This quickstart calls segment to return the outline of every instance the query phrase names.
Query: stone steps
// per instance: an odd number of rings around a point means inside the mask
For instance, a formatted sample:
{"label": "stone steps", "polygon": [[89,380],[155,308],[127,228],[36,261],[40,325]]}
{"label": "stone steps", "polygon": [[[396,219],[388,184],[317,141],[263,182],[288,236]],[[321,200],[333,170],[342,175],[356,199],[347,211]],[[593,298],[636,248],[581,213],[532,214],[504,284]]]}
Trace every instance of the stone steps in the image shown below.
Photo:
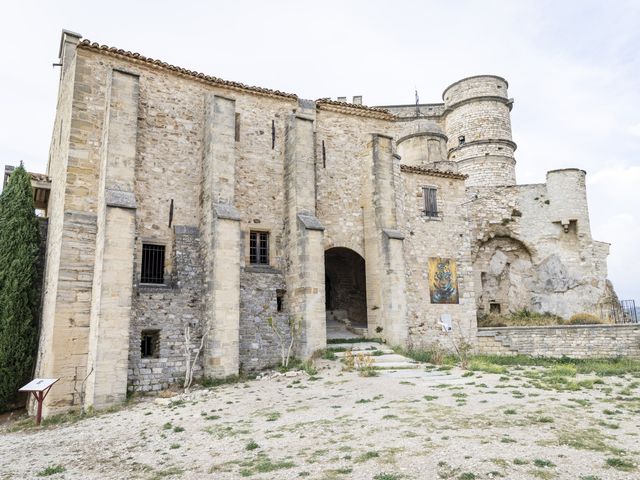
{"label": "stone steps", "polygon": [[[367,356],[371,356],[375,357],[382,356],[378,352],[382,352],[386,355],[393,354],[396,352],[388,348],[384,347],[377,349],[368,349],[362,350],[352,349],[351,352],[355,355],[361,354]],[[335,357],[342,358],[346,356],[346,351],[342,352],[335,352]],[[376,355],[373,354],[376,353]]]}
{"label": "stone steps", "polygon": [[[352,342],[336,343],[328,344],[327,348],[331,349],[332,348],[350,350],[354,352],[369,351],[373,351],[379,349],[385,349],[391,351],[385,344],[374,342],[370,342],[364,341],[362,342]],[[344,352],[336,352],[336,355],[340,354],[344,354]]]}
{"label": "stone steps", "polygon": [[[376,369],[382,370],[417,369],[422,369],[424,365],[394,352],[391,348],[384,344],[362,341],[364,342],[348,343],[330,344],[327,348],[343,348],[351,352],[355,356],[362,355],[371,359],[371,366]],[[344,359],[347,354],[347,351],[335,352],[335,356],[340,359]]]}

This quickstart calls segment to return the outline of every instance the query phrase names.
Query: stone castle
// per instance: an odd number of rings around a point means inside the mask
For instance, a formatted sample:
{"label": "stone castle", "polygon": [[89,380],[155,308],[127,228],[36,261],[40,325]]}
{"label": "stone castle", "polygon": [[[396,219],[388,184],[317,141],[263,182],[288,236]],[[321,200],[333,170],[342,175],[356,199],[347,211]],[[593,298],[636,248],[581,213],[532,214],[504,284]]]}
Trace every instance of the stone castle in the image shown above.
{"label": "stone castle", "polygon": [[392,345],[423,346],[446,339],[446,326],[474,341],[478,314],[527,310],[567,316],[580,312],[593,313],[614,294],[607,279],[608,244],[592,239],[585,190],[585,172],[576,168],[550,171],[544,184],[517,185],[510,115],[514,101],[508,97],[506,79],[482,74],[455,82],[444,90],[443,103],[366,107],[361,98],[307,101],[292,94],[226,81],[132,53],[83,40],[81,36],[64,30],[60,46],[61,78],[47,174],[51,182],[45,210],[48,226],[41,336],[36,375],[62,378],[47,398],[48,413],[83,405],[99,408],[123,401],[129,391],[156,391],[184,380],[187,350],[192,359],[204,338],[195,376],[223,377],[276,364],[279,359],[279,344],[267,322],[275,321],[286,334],[291,317],[301,324],[295,355],[305,359],[326,346],[327,322],[343,322],[367,337],[381,337]]}

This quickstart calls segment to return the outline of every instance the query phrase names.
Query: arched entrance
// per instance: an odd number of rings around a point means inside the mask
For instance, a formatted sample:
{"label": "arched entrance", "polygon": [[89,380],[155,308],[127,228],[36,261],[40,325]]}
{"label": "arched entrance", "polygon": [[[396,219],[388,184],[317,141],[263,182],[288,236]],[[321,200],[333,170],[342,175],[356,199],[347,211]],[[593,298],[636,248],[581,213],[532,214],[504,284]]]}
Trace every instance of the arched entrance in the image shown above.
{"label": "arched entrance", "polygon": [[347,248],[337,247],[325,251],[325,288],[327,325],[337,322],[342,322],[353,332],[366,334],[367,321],[366,286],[365,261],[358,253]]}

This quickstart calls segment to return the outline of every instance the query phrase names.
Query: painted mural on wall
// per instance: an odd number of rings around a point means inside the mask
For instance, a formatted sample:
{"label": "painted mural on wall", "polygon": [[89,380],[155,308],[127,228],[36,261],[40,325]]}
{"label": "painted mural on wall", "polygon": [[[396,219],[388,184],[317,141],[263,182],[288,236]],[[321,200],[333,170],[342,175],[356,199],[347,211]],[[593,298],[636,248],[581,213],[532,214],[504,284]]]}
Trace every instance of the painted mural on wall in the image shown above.
{"label": "painted mural on wall", "polygon": [[429,258],[428,263],[428,271],[430,298],[432,304],[459,304],[459,298],[457,276],[457,269],[455,260],[435,257],[437,258]]}

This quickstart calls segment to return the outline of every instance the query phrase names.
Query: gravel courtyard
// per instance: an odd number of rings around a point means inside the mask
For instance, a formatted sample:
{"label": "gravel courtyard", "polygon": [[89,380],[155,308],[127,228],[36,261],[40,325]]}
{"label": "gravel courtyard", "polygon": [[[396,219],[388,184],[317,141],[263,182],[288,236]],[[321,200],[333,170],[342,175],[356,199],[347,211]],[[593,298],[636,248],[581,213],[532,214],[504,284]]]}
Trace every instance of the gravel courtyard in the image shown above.
{"label": "gravel courtyard", "polygon": [[189,395],[138,400],[118,411],[34,429],[20,426],[19,421],[0,426],[0,479],[48,478],[57,479],[198,479],[202,478],[229,479],[248,477],[256,479],[461,479],[640,479],[640,376],[637,372],[615,375],[580,374],[571,366],[502,366],[475,361],[470,365],[475,371],[421,364],[415,369],[382,370],[378,376],[362,377],[356,371],[345,372],[338,360],[317,360],[317,374],[311,376],[301,371],[192,391]]}

